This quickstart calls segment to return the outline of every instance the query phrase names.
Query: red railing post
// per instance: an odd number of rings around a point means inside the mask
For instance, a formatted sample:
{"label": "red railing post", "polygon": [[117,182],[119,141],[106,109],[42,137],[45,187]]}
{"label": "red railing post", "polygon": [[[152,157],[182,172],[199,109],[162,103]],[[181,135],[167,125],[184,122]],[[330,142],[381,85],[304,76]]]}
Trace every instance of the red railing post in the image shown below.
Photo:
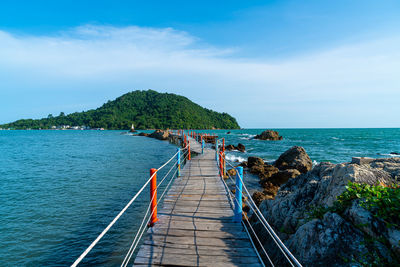
{"label": "red railing post", "polygon": [[186,147],[187,143],[187,137],[185,133],[184,135],[184,147]]}
{"label": "red railing post", "polygon": [[225,138],[221,139],[223,140],[222,145],[222,155],[223,159],[222,170],[223,176],[225,175],[226,169],[225,151]]}
{"label": "red railing post", "polygon": [[157,214],[157,169],[152,168],[151,170],[150,168],[150,177],[152,177],[150,184],[150,189],[151,211],[152,212],[151,217],[149,224],[150,227],[154,227],[152,226],[158,221]]}
{"label": "red railing post", "polygon": [[190,140],[188,143],[188,160],[190,161],[191,160],[191,156],[190,145]]}
{"label": "red railing post", "polygon": [[220,173],[222,178],[224,177],[223,172],[223,157],[222,159],[223,154],[221,150],[219,153],[219,157]]}

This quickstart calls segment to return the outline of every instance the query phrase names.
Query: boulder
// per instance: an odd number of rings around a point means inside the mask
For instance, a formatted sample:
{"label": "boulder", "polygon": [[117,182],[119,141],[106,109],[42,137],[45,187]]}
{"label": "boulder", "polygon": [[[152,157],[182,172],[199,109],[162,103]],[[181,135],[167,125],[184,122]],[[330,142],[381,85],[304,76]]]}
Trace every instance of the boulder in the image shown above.
{"label": "boulder", "polygon": [[264,172],[260,175],[259,176],[261,180],[270,178],[271,177],[275,174],[279,172],[279,169],[272,165],[268,164],[264,164],[263,167]]}
{"label": "boulder", "polygon": [[292,169],[297,169],[299,172],[304,173],[308,172],[312,167],[312,162],[310,158],[303,147],[297,146],[293,146],[293,147],[283,153],[276,161],[274,165],[279,169],[281,170]]}
{"label": "boulder", "polygon": [[149,137],[161,140],[167,140],[169,136],[170,135],[168,131],[158,130],[155,131],[148,136]]}
{"label": "boulder", "polygon": [[236,148],[238,150],[241,152],[245,152],[245,146],[243,144],[239,143]]}
{"label": "boulder", "polygon": [[238,165],[241,166],[244,168],[248,168],[248,162],[247,161],[244,161]]}
{"label": "boulder", "polygon": [[146,136],[146,137],[150,135],[148,133],[144,133],[142,132],[137,135],[138,136]]}
{"label": "boulder", "polygon": [[262,192],[257,191],[253,193],[252,198],[257,206],[259,206],[263,200],[264,201],[266,199],[271,199],[271,196],[268,195]]}
{"label": "boulder", "polygon": [[270,130],[266,130],[260,134],[255,136],[254,139],[267,140],[281,140],[283,139],[282,135],[281,137],[277,131]]}
{"label": "boulder", "polygon": [[276,195],[279,189],[279,185],[276,185],[267,180],[263,180],[263,182],[261,183],[264,190],[263,189],[263,194],[272,198],[274,198]]}
{"label": "boulder", "polygon": [[256,157],[248,157],[247,166],[249,168],[250,168],[256,165],[264,165],[264,160],[262,158]]}
{"label": "boulder", "polygon": [[269,178],[269,181],[276,185],[281,185],[287,182],[289,179],[297,177],[300,173],[298,170],[294,169],[286,169],[288,170],[283,170],[276,173]]}
{"label": "boulder", "polygon": [[237,149],[235,147],[235,146],[230,144],[230,145],[225,146],[225,150],[229,151]]}
{"label": "boulder", "polygon": [[258,165],[255,165],[250,168],[250,173],[251,173],[258,175],[263,174],[264,172],[264,165],[260,165],[262,164]]}
{"label": "boulder", "polygon": [[238,146],[235,146],[231,144],[226,146],[225,145],[225,150],[229,151],[236,150],[240,151],[241,152],[245,152],[245,146],[243,144],[239,143]]}

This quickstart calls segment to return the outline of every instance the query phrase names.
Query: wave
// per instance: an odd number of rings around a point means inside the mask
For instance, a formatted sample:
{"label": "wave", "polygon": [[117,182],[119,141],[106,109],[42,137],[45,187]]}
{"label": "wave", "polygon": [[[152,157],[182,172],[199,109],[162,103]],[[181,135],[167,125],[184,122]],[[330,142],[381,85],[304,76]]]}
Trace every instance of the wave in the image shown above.
{"label": "wave", "polygon": [[231,154],[226,154],[226,159],[232,162],[237,162],[241,163],[245,161],[246,161],[246,159],[240,156],[238,156]]}
{"label": "wave", "polygon": [[398,157],[400,157],[400,155],[396,154],[388,153],[379,153],[376,155],[383,156]]}
{"label": "wave", "polygon": [[257,135],[251,134],[243,133],[245,134],[238,134],[241,136],[246,136],[250,138],[252,138],[256,136]]}

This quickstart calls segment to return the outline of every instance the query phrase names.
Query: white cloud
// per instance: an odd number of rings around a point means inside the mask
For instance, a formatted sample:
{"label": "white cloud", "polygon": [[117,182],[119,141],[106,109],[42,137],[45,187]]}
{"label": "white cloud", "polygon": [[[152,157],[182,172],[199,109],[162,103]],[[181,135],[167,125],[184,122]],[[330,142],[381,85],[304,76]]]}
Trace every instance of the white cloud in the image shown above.
{"label": "white cloud", "polygon": [[234,48],[222,49],[201,44],[200,40],[190,34],[169,28],[115,27],[86,25],[50,36],[15,35],[0,30],[0,75],[3,85],[1,90],[26,91],[59,90],[61,95],[74,90],[97,92],[106,99],[110,96],[115,97],[129,89],[145,89],[150,88],[182,94],[208,107],[229,112],[236,116],[243,126],[275,127],[380,126],[398,126],[400,122],[397,117],[389,114],[384,119],[380,118],[382,108],[400,114],[400,105],[394,105],[394,99],[400,99],[400,39],[398,35],[335,48],[328,51],[305,55],[279,61],[253,58],[236,58]]}

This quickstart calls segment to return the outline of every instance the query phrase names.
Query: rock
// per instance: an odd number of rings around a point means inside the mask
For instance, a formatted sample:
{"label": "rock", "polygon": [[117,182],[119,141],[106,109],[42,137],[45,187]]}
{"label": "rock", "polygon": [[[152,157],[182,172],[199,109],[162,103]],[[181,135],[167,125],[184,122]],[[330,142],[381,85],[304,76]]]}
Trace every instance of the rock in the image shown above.
{"label": "rock", "polygon": [[385,158],[383,159],[376,159],[372,162],[370,164],[371,167],[376,169],[385,171],[391,175],[394,180],[400,181],[400,158]]}
{"label": "rock", "polygon": [[359,165],[371,163],[374,159],[373,158],[365,157],[352,157],[352,159],[351,163],[355,164],[359,164]]}
{"label": "rock", "polygon": [[168,131],[158,130],[155,131],[148,136],[149,137],[161,140],[167,140],[169,136],[170,135]]}
{"label": "rock", "polygon": [[270,197],[262,192],[257,191],[253,193],[252,198],[257,206],[259,206],[259,205],[263,200],[268,199],[270,199],[268,198]]}
{"label": "rock", "polygon": [[272,198],[274,198],[276,195],[279,189],[279,186],[274,184],[267,180],[263,180],[262,184],[263,190],[264,195],[269,196]]}
{"label": "rock", "polygon": [[391,155],[400,155],[400,153],[396,152],[390,152]]}
{"label": "rock", "polygon": [[305,173],[312,169],[312,162],[310,158],[303,147],[295,146],[293,146],[293,147],[286,151],[276,160],[275,165],[275,166],[281,170],[290,169],[296,169],[302,173]]}
{"label": "rock", "polygon": [[237,149],[235,147],[235,146],[230,144],[230,145],[225,146],[225,150],[229,151]]}
{"label": "rock", "polygon": [[256,165],[264,165],[264,160],[262,158],[256,157],[248,157],[247,165],[249,169],[250,168]]}
{"label": "rock", "polygon": [[144,133],[142,132],[137,135],[138,136],[146,136],[146,137],[150,135],[148,133]]}
{"label": "rock", "polygon": [[248,168],[248,162],[247,161],[244,161],[238,165],[241,166],[245,168]]}
{"label": "rock", "polygon": [[228,130],[227,134],[231,134],[230,130],[229,132]]}
{"label": "rock", "polygon": [[266,130],[260,134],[255,136],[254,139],[267,140],[282,140],[283,138],[283,137],[278,135],[280,134],[276,131],[270,130]]}
{"label": "rock", "polygon": [[226,146],[225,145],[225,150],[229,151],[236,150],[240,151],[241,152],[245,152],[245,147],[244,145],[239,143],[238,146],[235,146],[231,144]]}
{"label": "rock", "polygon": [[272,165],[268,164],[264,164],[263,169],[264,169],[263,173],[259,176],[261,180],[270,178],[271,177],[275,174],[279,172],[279,169]]}
{"label": "rock", "polygon": [[228,175],[232,177],[235,177],[236,175],[236,170],[234,169],[228,169],[227,172]]}
{"label": "rock", "polygon": [[245,152],[245,146],[243,144],[239,143],[236,148],[238,150],[241,152]]}
{"label": "rock", "polygon": [[289,179],[297,177],[300,173],[298,170],[294,169],[286,169],[288,170],[283,170],[276,173],[269,178],[269,181],[276,185],[281,185],[287,182]]}
{"label": "rock", "polygon": [[263,174],[264,172],[264,165],[255,165],[250,168],[250,173],[252,173],[258,175]]}
{"label": "rock", "polygon": [[[357,229],[351,224],[347,222],[337,214],[328,212],[322,219],[315,219],[299,227],[295,234],[291,236],[287,242],[290,251],[296,255],[303,266],[360,266],[354,264],[353,260],[357,262],[372,262],[375,255],[369,255],[369,251],[367,247],[367,243],[362,232]],[[390,255],[390,253],[385,254]]]}
{"label": "rock", "polygon": [[400,230],[395,228],[388,228],[387,234],[387,239],[393,248],[395,252],[398,255],[400,255]]}

